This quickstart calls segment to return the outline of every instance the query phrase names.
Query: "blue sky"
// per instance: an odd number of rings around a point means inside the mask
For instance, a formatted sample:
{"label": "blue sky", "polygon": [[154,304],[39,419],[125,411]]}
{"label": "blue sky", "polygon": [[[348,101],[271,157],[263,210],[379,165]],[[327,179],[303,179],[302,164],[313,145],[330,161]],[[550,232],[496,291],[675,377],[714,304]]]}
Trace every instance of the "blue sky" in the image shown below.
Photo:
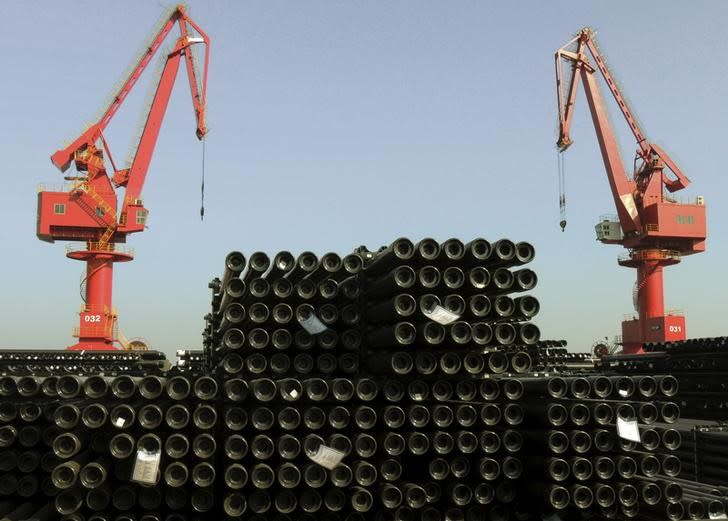
{"label": "blue sky", "polygon": [[[475,2],[193,1],[189,13],[212,37],[208,100],[206,219],[201,223],[198,216],[202,150],[194,135],[194,121],[184,70],[180,72],[143,193],[150,214],[148,230],[129,239],[136,261],[116,266],[115,297],[125,335],[145,337],[154,347],[172,354],[176,348],[197,348],[210,298],[207,281],[221,273],[224,256],[230,250],[345,252],[362,243],[373,248],[399,237],[509,238],[534,242],[542,311],[537,320],[546,338],[566,338],[574,350],[587,350],[596,338],[617,334],[623,313],[630,313],[634,271],[616,265],[620,249],[595,242],[593,227],[599,216],[614,210],[585,98],[580,93],[566,166],[569,225],[565,234],[559,230],[553,53],[584,25],[596,28],[600,45],[648,137],[663,146],[693,182],[685,196],[705,195],[709,221],[708,251],[665,271],[666,305],[686,311],[689,337],[727,334],[728,286],[725,280],[728,222],[728,186],[723,155],[728,139],[728,73],[726,69],[728,6],[725,2]],[[159,1],[106,2],[34,2],[6,0],[0,3],[0,27],[3,38],[0,154],[4,159],[3,189],[0,193],[2,268],[0,272],[0,346],[55,349],[69,345],[79,306],[78,286],[83,265],[65,258],[65,243],[47,244],[35,239],[36,184],[62,182],[48,157],[93,118],[165,8]],[[107,135],[118,162],[123,160],[136,129],[151,75],[146,73],[113,122]],[[626,161],[631,164],[635,145],[612,105]]]}

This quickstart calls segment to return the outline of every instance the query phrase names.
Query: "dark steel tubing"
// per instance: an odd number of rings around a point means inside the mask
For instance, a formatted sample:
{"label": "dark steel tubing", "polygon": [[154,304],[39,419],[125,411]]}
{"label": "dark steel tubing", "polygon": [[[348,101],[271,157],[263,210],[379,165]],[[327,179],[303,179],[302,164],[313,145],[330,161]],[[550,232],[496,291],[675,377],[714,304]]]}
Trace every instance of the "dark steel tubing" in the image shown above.
{"label": "dark steel tubing", "polygon": [[175,488],[182,487],[186,484],[189,478],[189,472],[188,468],[183,462],[175,461],[166,466],[163,473],[163,479],[167,486]]}
{"label": "dark steel tubing", "polygon": [[541,337],[540,329],[534,323],[527,322],[519,325],[517,329],[518,331],[518,335],[517,342],[529,346],[537,344]]}
{"label": "dark steel tubing", "polygon": [[190,395],[191,388],[189,380],[183,376],[175,376],[167,380],[166,391],[168,396],[174,400],[182,400]]}
{"label": "dark steel tubing", "polygon": [[296,261],[292,254],[288,251],[283,250],[278,252],[274,257],[269,270],[264,276],[269,281],[273,282],[283,277],[294,268]]}
{"label": "dark steel tubing", "polygon": [[286,299],[290,297],[293,293],[294,288],[292,282],[285,278],[280,278],[271,283],[271,290],[274,296],[279,299]]}
{"label": "dark steel tubing", "polygon": [[385,249],[377,253],[372,261],[364,267],[364,272],[370,275],[376,275],[388,270],[393,266],[407,261],[412,258],[415,252],[415,246],[408,238],[399,238],[394,241]]}
{"label": "dark steel tubing", "polygon": [[248,395],[248,385],[245,380],[238,378],[233,378],[224,382],[224,392],[227,399],[234,402],[242,401]]}
{"label": "dark steel tubing", "polygon": [[324,468],[314,463],[311,463],[304,466],[303,471],[303,480],[308,486],[315,489],[323,487],[327,480],[328,476]]}
{"label": "dark steel tubing", "polygon": [[[343,296],[344,299],[353,300],[357,299],[360,296],[362,289],[359,277],[355,275],[345,279],[339,283],[339,294]],[[350,325],[357,323],[359,319],[358,314],[358,310],[354,305],[350,306],[348,312],[345,312],[347,308],[342,309],[342,318],[344,322]]]}
{"label": "dark steel tubing", "polygon": [[221,286],[222,288],[218,309],[222,310],[227,309],[229,305],[238,299],[241,299],[246,293],[247,286],[245,282],[238,278],[232,278]]}
{"label": "dark steel tubing", "polygon": [[485,356],[486,364],[490,373],[496,374],[505,373],[508,369],[508,357],[503,353],[499,351],[496,351],[491,353],[487,353]]}
{"label": "dark steel tubing", "polygon": [[96,399],[102,398],[108,393],[108,384],[105,378],[97,375],[94,375],[87,378],[83,383],[82,387],[85,396],[89,398]]}
{"label": "dark steel tubing", "polygon": [[375,280],[368,284],[365,291],[368,298],[373,298],[389,296],[393,294],[405,292],[410,288],[412,288],[417,280],[417,275],[412,267],[404,265],[395,268],[383,276]]}
{"label": "dark steel tubing", "polygon": [[481,294],[477,294],[469,297],[467,303],[467,310],[470,317],[473,318],[478,319],[486,317],[490,314],[492,307],[492,303],[488,296]]}
{"label": "dark steel tubing", "polygon": [[419,287],[431,290],[437,288],[440,284],[442,275],[440,271],[434,266],[427,265],[417,270],[416,275],[416,280]]}
{"label": "dark steel tubing", "polygon": [[127,434],[122,433],[114,436],[112,438],[109,442],[109,453],[115,458],[120,459],[124,459],[128,457],[133,453],[136,443],[135,439],[131,436]]}
{"label": "dark steel tubing", "polygon": [[240,517],[246,512],[247,506],[247,502],[244,495],[237,493],[227,493],[223,502],[223,510],[226,515],[234,517]]}
{"label": "dark steel tubing", "polygon": [[594,498],[592,490],[585,486],[576,484],[570,487],[570,493],[573,505],[580,509],[584,510],[588,508],[592,505]]}
{"label": "dark steel tubing", "polygon": [[[156,429],[161,425],[164,420],[164,414],[162,410],[158,405],[148,404],[141,408],[138,414],[138,422],[141,427],[149,430]],[[102,426],[105,421],[106,415],[103,416],[104,421],[96,422],[95,428]],[[86,415],[86,410],[95,406],[101,406],[98,404],[93,404],[84,409],[84,415]],[[84,424],[88,424],[87,423],[84,418]]]}
{"label": "dark steel tubing", "polygon": [[513,290],[516,291],[531,291],[537,284],[538,279],[536,273],[532,270],[527,268],[513,272],[514,279]]}
{"label": "dark steel tubing", "polygon": [[363,268],[364,264],[362,259],[359,255],[355,254],[350,254],[343,257],[342,262],[342,266],[345,272],[351,275],[355,275],[360,272]]}
{"label": "dark steel tubing", "polygon": [[[168,408],[165,414],[165,422],[171,429],[178,430],[185,428],[188,424],[190,419],[190,414],[188,409],[186,406],[179,404],[174,404]],[[112,412],[112,423],[114,423],[113,416],[113,409]]]}
{"label": "dark steel tubing", "polygon": [[53,441],[52,450],[57,457],[61,459],[67,459],[72,457],[79,453],[83,447],[83,440],[78,436],[69,432],[65,432],[58,435]]}
{"label": "dark steel tubing", "polygon": [[506,268],[497,268],[491,272],[491,277],[490,282],[484,292],[490,295],[514,291],[513,290],[514,282],[515,281],[513,273]]}
{"label": "dark steel tubing", "polygon": [[[65,375],[58,378],[56,385],[58,395],[63,399],[69,399],[74,398],[80,395],[82,390],[81,381],[78,377],[70,375]],[[18,393],[20,391],[15,383],[14,388]]]}
{"label": "dark steel tubing", "polygon": [[271,287],[269,282],[264,278],[259,277],[251,280],[248,285],[248,297],[243,300],[245,303],[251,299],[255,299],[259,300],[264,299],[270,294]]}
{"label": "dark steel tubing", "polygon": [[462,269],[454,266],[449,266],[442,271],[441,276],[441,282],[440,286],[444,289],[455,290],[462,288],[466,280],[465,274]]}
{"label": "dark steel tubing", "polygon": [[193,440],[192,445],[193,452],[196,457],[200,459],[208,459],[213,457],[217,448],[217,444],[214,437],[210,434],[205,433],[197,435]]}
{"label": "dark steel tubing", "polygon": [[374,330],[367,335],[368,341],[372,347],[384,347],[403,346],[410,345],[415,342],[417,334],[415,326],[408,322],[398,322],[392,327],[385,327]]}
{"label": "dark steel tubing", "polygon": [[521,265],[526,264],[530,262],[534,259],[535,255],[535,249],[530,243],[526,242],[519,242],[515,244],[515,258],[514,265]]}
{"label": "dark steel tubing", "polygon": [[512,324],[508,323],[497,323],[493,328],[493,337],[497,344],[504,345],[508,345],[512,344],[517,341],[518,336],[517,332],[515,328]]}
{"label": "dark steel tubing", "polygon": [[[164,448],[167,456],[174,459],[179,459],[185,457],[189,450],[189,441],[187,437],[179,433],[175,433],[166,438]],[[235,437],[231,436],[228,439]]]}
{"label": "dark steel tubing", "polygon": [[536,298],[530,295],[514,298],[514,302],[516,309],[514,313],[527,319],[532,318],[538,314],[540,310],[540,303]]}
{"label": "dark steel tubing", "polygon": [[379,499],[386,509],[392,510],[395,509],[401,505],[403,499],[403,495],[401,489],[387,482],[386,484],[382,485],[379,491]]}
{"label": "dark steel tubing", "polygon": [[246,257],[240,252],[236,251],[232,251],[226,256],[225,263],[225,268],[220,282],[221,286],[225,286],[229,280],[240,275],[245,268],[246,264]]}
{"label": "dark steel tubing", "polygon": [[252,254],[247,264],[247,270],[242,275],[240,279],[247,283],[254,279],[261,277],[269,268],[271,263],[270,259],[266,253],[258,251]]}

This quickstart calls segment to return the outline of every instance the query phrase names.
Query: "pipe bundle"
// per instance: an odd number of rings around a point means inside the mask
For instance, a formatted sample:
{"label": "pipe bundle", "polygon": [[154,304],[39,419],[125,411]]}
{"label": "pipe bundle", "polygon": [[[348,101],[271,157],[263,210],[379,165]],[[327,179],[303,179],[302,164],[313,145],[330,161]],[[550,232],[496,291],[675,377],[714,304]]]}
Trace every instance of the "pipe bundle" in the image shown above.
{"label": "pipe bundle", "polygon": [[536,273],[523,266],[535,256],[531,244],[477,239],[470,242],[399,239],[376,253],[363,249],[347,256],[279,253],[272,258],[256,252],[247,263],[242,253],[230,253],[222,278],[210,284],[214,294],[205,334],[206,351],[211,370],[224,381],[224,436],[234,446],[224,452],[224,515],[299,516],[327,514],[339,519],[478,519],[488,516],[527,515],[524,443],[521,427],[526,415],[517,377],[531,372],[535,364],[549,368],[565,363],[558,345],[541,346],[539,329],[529,320],[539,312],[539,300],[526,293],[536,286]]}
{"label": "pipe bundle", "polygon": [[543,341],[533,320],[541,305],[531,294],[538,276],[526,266],[535,255],[528,242],[472,240],[412,241],[402,238],[375,252],[362,247],[348,255],[280,252],[276,255],[229,253],[222,277],[211,282],[212,307],[205,319],[202,351],[180,351],[173,369],[158,352],[102,354],[0,351],[0,520],[182,521],[186,519],[267,520],[495,521],[538,519],[676,519],[720,518],[728,498],[721,463],[728,454],[725,428],[687,419],[708,417],[692,403],[707,389],[719,394],[723,355],[709,341],[651,346],[644,358],[625,356],[593,360],[589,355],[569,352],[564,341]]}

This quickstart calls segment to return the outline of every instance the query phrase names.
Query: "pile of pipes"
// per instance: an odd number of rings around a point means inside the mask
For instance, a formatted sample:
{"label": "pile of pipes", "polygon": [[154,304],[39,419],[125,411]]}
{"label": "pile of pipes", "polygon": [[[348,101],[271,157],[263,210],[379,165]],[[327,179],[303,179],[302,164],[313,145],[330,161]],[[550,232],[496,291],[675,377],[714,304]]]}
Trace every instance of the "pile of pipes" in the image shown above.
{"label": "pile of pipes", "polygon": [[174,369],[157,353],[91,353],[80,359],[45,353],[0,352],[0,520],[181,521],[186,519],[325,520],[437,521],[611,519],[675,520],[723,517],[727,489],[722,487],[725,429],[680,419],[680,380],[654,363],[667,357],[687,368],[688,352],[670,346],[643,359],[605,357],[597,363],[587,355],[567,352],[564,341],[541,341],[538,327],[530,321],[539,311],[538,299],[526,293],[536,286],[536,273],[523,266],[535,256],[529,243],[471,241],[397,240],[376,253],[362,247],[348,255],[279,252],[272,260],[264,253],[227,255],[223,277],[212,281],[212,309],[206,318],[203,351],[181,351]]}
{"label": "pile of pipes", "polygon": [[[3,377],[0,381],[0,448],[0,519],[11,521],[30,519],[41,521],[62,519],[131,520],[186,519],[186,512],[211,512],[213,508],[217,445],[217,382],[211,377],[168,373],[164,376],[132,377],[126,374],[113,377],[92,376]],[[163,512],[181,514],[176,517],[164,516]],[[3,501],[2,496],[18,496],[12,500]]]}
{"label": "pile of pipes", "polygon": [[728,407],[728,388],[725,383],[725,373],[728,369],[728,336],[715,338],[700,338],[668,343],[657,343],[645,344],[645,354],[626,356],[613,356],[605,357],[600,361],[599,368],[604,371],[616,371],[626,374],[639,374],[668,373],[674,375],[679,382],[681,415],[689,418],[709,420],[725,420]]}
{"label": "pile of pipes", "polygon": [[278,253],[271,264],[264,253],[253,253],[246,271],[242,254],[230,253],[222,280],[211,285],[215,293],[206,331],[207,357],[213,372],[225,380],[225,438],[237,440],[235,450],[226,450],[224,512],[228,516],[333,513],[341,519],[358,515],[427,520],[469,518],[527,513],[529,505],[523,494],[524,442],[519,427],[525,416],[520,397],[509,394],[514,381],[508,374],[528,374],[535,360],[544,366],[561,363],[554,346],[539,347],[539,329],[529,321],[540,309],[534,296],[510,296],[533,289],[538,278],[530,268],[508,269],[528,263],[535,254],[529,243],[448,240],[441,244],[429,238],[416,243],[400,238],[376,253],[363,249],[346,256]]}

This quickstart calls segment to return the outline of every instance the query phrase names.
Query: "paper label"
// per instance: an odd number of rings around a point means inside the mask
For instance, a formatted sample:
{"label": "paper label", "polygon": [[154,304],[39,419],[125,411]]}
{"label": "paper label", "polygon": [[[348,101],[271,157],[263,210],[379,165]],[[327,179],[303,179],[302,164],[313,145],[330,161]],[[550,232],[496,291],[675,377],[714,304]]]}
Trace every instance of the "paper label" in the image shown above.
{"label": "paper label", "polygon": [[308,333],[313,335],[318,334],[326,330],[328,328],[312,313],[307,319],[303,320],[299,320],[299,322],[304,328]]}
{"label": "paper label", "polygon": [[119,428],[122,428],[125,424],[125,419],[122,417],[117,417],[115,421],[114,420],[114,425]]}
{"label": "paper label", "polygon": [[438,323],[443,325],[447,325],[458,320],[460,316],[454,313],[439,305],[435,305],[433,309],[429,310],[425,310],[424,313],[428,318]]}
{"label": "paper label", "polygon": [[281,389],[282,396],[285,400],[290,401],[295,401],[299,397],[299,393],[297,389],[293,387],[289,388],[291,389],[286,389],[285,383]]}
{"label": "paper label", "polygon": [[636,420],[625,420],[620,417],[617,417],[617,430],[618,434],[621,438],[636,442],[641,442],[640,433],[639,434],[638,424]]}
{"label": "paper label", "polygon": [[161,451],[149,452],[145,450],[138,450],[131,478],[132,481],[144,484],[148,484],[152,485],[157,483],[161,456]]}
{"label": "paper label", "polygon": [[316,463],[332,471],[341,462],[345,455],[345,453],[322,444],[318,448],[315,454],[307,456]]}
{"label": "paper label", "polygon": [[626,389],[620,389],[618,392],[619,395],[623,397],[627,397],[629,393],[628,392]]}

